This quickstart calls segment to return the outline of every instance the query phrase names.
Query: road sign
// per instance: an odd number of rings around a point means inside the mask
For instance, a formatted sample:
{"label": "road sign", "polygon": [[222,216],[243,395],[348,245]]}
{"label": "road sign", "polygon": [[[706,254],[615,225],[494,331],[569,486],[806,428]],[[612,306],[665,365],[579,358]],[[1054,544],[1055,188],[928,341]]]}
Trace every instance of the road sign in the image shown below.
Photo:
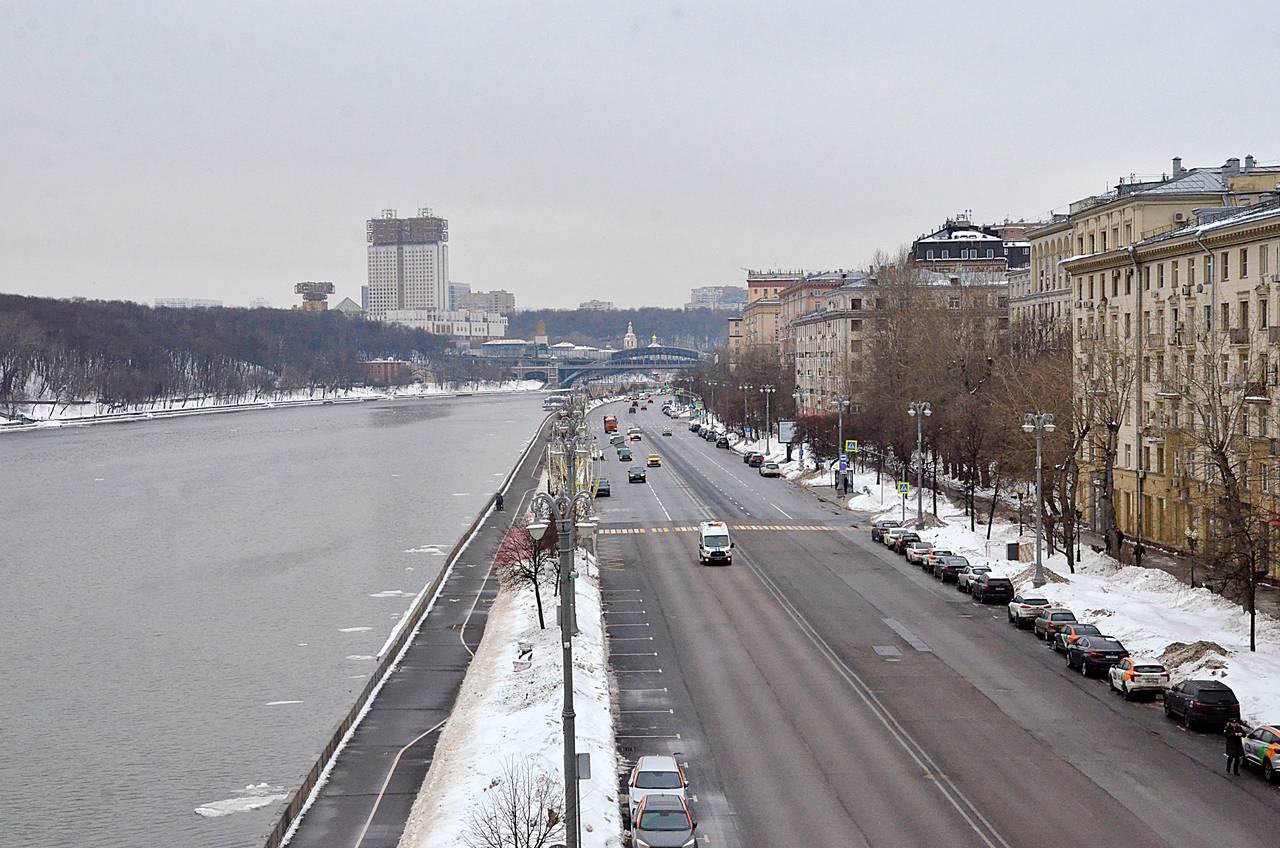
{"label": "road sign", "polygon": [[910,482],[897,482],[897,491],[904,496],[910,493]]}
{"label": "road sign", "polygon": [[857,453],[859,450],[858,440],[852,439],[845,439],[845,451],[848,453]]}
{"label": "road sign", "polygon": [[839,470],[843,473],[847,471],[848,467],[848,463],[846,458],[842,457],[839,462]]}
{"label": "road sign", "polygon": [[779,441],[785,444],[795,443],[795,421],[791,420],[778,420]]}
{"label": "road sign", "polygon": [[591,780],[591,766],[590,753],[577,753],[577,776],[579,780]]}

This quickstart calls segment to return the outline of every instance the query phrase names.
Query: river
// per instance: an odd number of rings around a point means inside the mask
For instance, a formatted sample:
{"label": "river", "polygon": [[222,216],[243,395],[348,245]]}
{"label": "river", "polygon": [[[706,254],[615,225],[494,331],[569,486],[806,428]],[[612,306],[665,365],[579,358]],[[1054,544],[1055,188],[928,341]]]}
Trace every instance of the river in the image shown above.
{"label": "river", "polygon": [[13,848],[62,846],[224,848],[258,845],[279,806],[243,809],[292,790],[359,689],[393,625],[519,457],[542,417],[539,395],[397,401],[246,412],[0,435],[0,777],[0,845]]}

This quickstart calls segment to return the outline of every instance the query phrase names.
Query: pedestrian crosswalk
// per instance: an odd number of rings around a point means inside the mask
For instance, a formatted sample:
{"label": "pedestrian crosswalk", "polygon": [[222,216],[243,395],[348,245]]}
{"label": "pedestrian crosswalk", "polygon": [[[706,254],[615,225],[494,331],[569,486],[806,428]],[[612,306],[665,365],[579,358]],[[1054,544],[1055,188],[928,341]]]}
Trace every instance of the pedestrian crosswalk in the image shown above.
{"label": "pedestrian crosswalk", "polygon": [[[730,529],[734,531],[797,532],[838,532],[848,528],[836,526],[832,526],[808,524],[731,524]],[[671,533],[693,533],[698,531],[698,526],[672,526],[668,527],[603,528],[598,531],[600,535],[623,535]]]}

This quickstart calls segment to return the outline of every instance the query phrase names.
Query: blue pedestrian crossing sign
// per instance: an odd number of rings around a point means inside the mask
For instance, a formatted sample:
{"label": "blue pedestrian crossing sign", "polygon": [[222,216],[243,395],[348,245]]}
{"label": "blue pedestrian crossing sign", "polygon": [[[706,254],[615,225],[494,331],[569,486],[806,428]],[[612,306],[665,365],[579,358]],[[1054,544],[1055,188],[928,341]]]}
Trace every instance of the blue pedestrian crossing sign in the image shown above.
{"label": "blue pedestrian crossing sign", "polygon": [[900,494],[904,495],[908,495],[910,492],[910,482],[897,482],[897,490]]}
{"label": "blue pedestrian crossing sign", "polygon": [[859,445],[858,440],[852,439],[845,439],[845,453],[855,453],[859,452]]}

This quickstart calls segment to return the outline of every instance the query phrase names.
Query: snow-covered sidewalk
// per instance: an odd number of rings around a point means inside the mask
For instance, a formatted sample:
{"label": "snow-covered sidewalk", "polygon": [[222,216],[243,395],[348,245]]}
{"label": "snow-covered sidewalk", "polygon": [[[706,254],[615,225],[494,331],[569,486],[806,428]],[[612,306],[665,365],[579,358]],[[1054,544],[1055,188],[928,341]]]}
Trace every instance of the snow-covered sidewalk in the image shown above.
{"label": "snow-covered sidewalk", "polygon": [[[561,653],[554,598],[543,594],[548,627],[540,631],[533,593],[527,586],[503,589],[490,610],[485,633],[436,750],[435,756],[399,844],[405,848],[439,848],[465,845],[469,816],[511,762],[526,762],[561,785],[563,773],[561,715],[563,695]],[[607,673],[598,572],[589,554],[579,551],[576,604],[580,634],[574,641],[574,680],[577,752],[591,754],[591,779],[580,781],[581,845],[585,848],[618,848],[621,844],[621,822],[616,782],[617,766]],[[519,641],[534,647],[530,667],[516,669]]]}
{"label": "snow-covered sidewalk", "polygon": [[[1120,640],[1133,656],[1160,661],[1169,668],[1173,680],[1213,677],[1229,685],[1240,699],[1243,719],[1250,724],[1275,720],[1280,714],[1280,622],[1262,613],[1257,618],[1257,652],[1249,652],[1249,616],[1240,606],[1204,588],[1192,589],[1165,571],[1122,565],[1113,558],[1086,548],[1075,574],[1068,573],[1065,554],[1043,555],[1050,581],[1039,591],[1054,604],[1071,609],[1081,621],[1095,623],[1103,632]],[[998,555],[1008,542],[1020,541],[1026,549],[1034,544],[1034,531],[1030,526],[1019,539],[1018,525],[996,518],[988,543],[985,515],[980,515],[975,532],[970,530],[962,507],[939,496],[939,526],[920,531],[921,538],[1012,578],[1018,590],[1031,589],[1033,562],[1011,562]],[[874,518],[901,519],[901,504],[888,477],[883,507],[872,474],[856,475],[851,481],[849,509],[871,512]],[[914,518],[914,490],[905,510],[909,521]],[[932,524],[928,508],[932,493],[926,492],[926,513]]]}

